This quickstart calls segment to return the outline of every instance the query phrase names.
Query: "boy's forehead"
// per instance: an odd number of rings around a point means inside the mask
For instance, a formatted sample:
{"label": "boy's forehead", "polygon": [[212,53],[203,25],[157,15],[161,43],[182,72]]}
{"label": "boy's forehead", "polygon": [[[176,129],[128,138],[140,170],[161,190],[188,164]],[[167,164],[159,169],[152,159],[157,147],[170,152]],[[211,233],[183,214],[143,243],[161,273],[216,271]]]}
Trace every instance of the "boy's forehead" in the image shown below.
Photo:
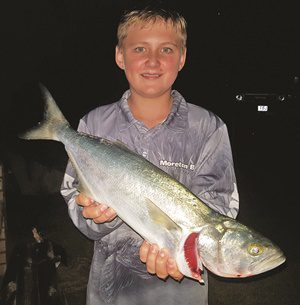
{"label": "boy's forehead", "polygon": [[176,29],[172,23],[171,22],[167,22],[163,20],[151,20],[149,21],[139,21],[130,25],[127,29],[127,34],[126,36],[132,32],[136,33],[139,32],[151,31],[152,29],[155,30],[160,29],[167,32],[173,32],[176,36]]}
{"label": "boy's forehead", "polygon": [[150,29],[156,26],[163,27],[164,27],[167,29],[175,29],[175,27],[171,21],[166,21],[161,19],[155,18],[157,19],[153,19],[145,21],[138,21],[130,25],[129,26],[127,29],[127,33],[131,30],[139,30]]}
{"label": "boy's forehead", "polygon": [[172,43],[180,47],[185,47],[185,42],[184,35],[177,24],[171,20],[166,20],[157,16],[156,18],[147,19],[145,20],[141,19],[137,20],[133,20],[132,22],[127,24],[127,26],[123,28],[123,33],[119,37],[119,46],[124,46],[124,43],[128,44],[132,44],[138,41],[145,41],[149,39],[164,40],[164,43]]}

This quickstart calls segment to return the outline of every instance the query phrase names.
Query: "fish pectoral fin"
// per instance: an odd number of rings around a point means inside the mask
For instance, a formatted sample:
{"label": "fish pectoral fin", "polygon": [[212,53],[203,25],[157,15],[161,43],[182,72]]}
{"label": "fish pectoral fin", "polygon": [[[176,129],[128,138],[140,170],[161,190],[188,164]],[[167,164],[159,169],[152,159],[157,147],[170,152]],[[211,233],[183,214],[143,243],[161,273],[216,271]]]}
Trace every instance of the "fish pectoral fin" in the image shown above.
{"label": "fish pectoral fin", "polygon": [[160,226],[162,226],[169,230],[170,231],[182,231],[181,227],[178,225],[164,212],[152,201],[150,199],[146,198],[146,205],[150,216],[154,223],[156,223]]}

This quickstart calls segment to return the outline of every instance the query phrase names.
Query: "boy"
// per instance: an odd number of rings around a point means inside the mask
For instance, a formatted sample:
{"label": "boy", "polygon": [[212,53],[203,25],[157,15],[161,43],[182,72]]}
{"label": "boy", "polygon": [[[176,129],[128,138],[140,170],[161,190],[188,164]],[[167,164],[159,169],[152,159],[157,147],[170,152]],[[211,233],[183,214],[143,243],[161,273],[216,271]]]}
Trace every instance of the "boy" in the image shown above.
{"label": "boy", "polygon": [[[186,186],[212,208],[231,217],[236,217],[238,209],[238,196],[231,152],[226,126],[216,115],[200,107],[187,103],[181,95],[171,88],[178,73],[184,66],[186,57],[186,24],[184,18],[177,13],[156,9],[146,9],[129,12],[123,16],[118,27],[118,43],[115,56],[117,65],[124,71],[130,87],[118,102],[96,108],[85,116],[79,123],[79,131],[106,138],[122,141],[130,148],[143,156],[167,172]],[[183,278],[174,261],[168,254],[168,249],[160,249],[155,245],[150,245],[119,219],[114,211],[103,203],[97,203],[77,192],[75,175],[71,165],[68,165],[61,192],[68,204],[70,217],[81,232],[95,241],[87,293],[87,305],[112,304],[120,305],[185,304],[207,304],[207,275],[205,270],[203,277],[206,284],[202,285],[191,279]]]}

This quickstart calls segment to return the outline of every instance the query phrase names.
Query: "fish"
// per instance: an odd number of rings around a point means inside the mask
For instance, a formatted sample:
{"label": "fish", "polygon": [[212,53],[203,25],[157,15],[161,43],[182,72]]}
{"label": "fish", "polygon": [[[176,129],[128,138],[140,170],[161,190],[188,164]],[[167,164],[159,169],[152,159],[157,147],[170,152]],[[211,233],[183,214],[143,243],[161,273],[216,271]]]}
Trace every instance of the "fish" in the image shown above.
{"label": "fish", "polygon": [[284,263],[286,258],[281,249],[269,239],[253,229],[241,223],[210,208],[186,187],[167,173],[150,162],[142,156],[132,151],[123,143],[78,132],[72,128],[60,110],[47,88],[40,84],[45,106],[44,118],[38,125],[19,135],[21,139],[32,140],[38,140],[42,139],[62,142],[80,182],[79,191],[98,202],[104,203],[115,210],[119,217],[144,239],[151,243],[155,243],[161,248],[168,248],[171,256],[175,259],[179,270],[187,277],[200,281],[204,268],[221,277],[232,278],[242,278],[256,275],[270,270]]}

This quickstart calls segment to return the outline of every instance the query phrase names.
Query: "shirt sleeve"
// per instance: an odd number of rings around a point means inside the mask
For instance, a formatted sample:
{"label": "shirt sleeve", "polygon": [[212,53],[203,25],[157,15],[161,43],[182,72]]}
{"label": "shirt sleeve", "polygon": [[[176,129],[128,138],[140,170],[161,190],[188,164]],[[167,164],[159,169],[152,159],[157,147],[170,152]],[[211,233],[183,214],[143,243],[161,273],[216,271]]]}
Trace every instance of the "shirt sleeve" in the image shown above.
{"label": "shirt sleeve", "polygon": [[236,178],[234,170],[233,159],[227,128],[225,124],[221,124],[208,138],[202,150],[201,159],[194,171],[192,186],[191,190],[205,203],[210,207],[220,213],[228,216],[232,218],[236,218],[239,210],[239,197],[237,187]]}
{"label": "shirt sleeve", "polygon": [[[89,238],[93,240],[97,240],[112,232],[117,228],[123,223],[119,217],[116,217],[113,221],[106,223],[100,224],[96,224],[93,220],[84,218],[82,214],[82,208],[75,201],[75,196],[79,194],[77,189],[78,185],[77,175],[70,161],[69,161],[67,165],[63,181],[61,187],[61,194],[68,205],[68,209],[69,215],[73,222],[76,227],[85,235]],[[91,134],[88,129],[84,121],[81,120],[78,127],[78,131],[86,133]]]}

